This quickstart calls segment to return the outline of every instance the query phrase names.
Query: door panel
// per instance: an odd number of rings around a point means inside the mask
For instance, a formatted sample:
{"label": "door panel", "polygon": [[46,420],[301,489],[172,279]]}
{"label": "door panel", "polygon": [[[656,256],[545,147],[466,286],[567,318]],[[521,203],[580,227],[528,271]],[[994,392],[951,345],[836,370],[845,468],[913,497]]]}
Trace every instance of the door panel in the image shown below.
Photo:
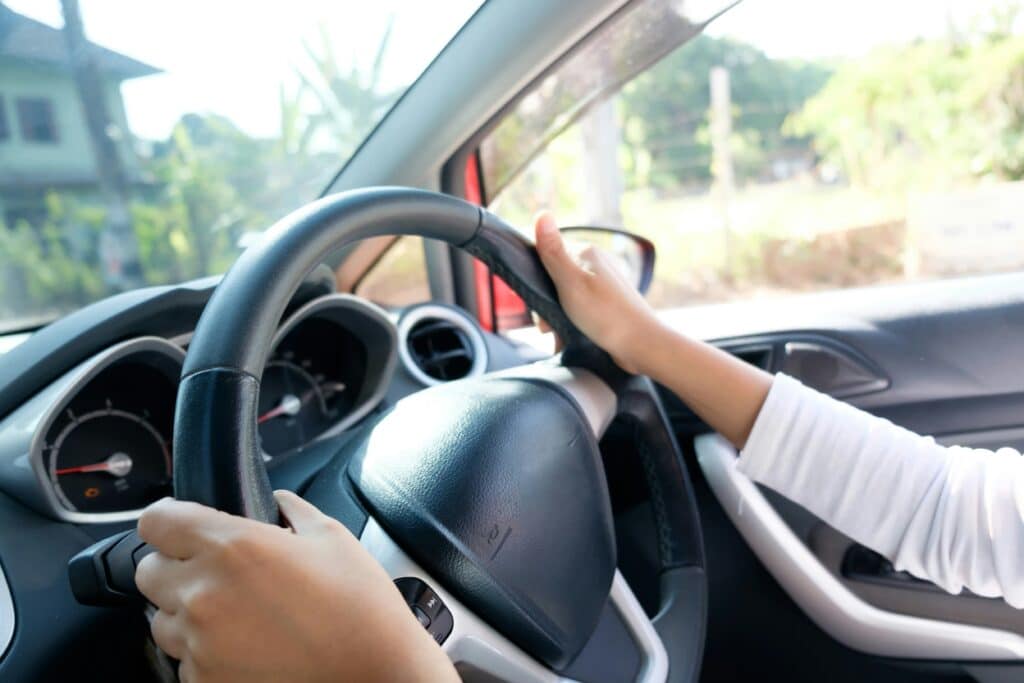
{"label": "door panel", "polygon": [[[990,448],[1024,446],[1024,364],[1018,363],[1017,344],[1024,336],[1024,275],[998,276],[811,295],[784,300],[694,308],[667,314],[671,324],[688,333],[699,335],[770,371],[784,371],[819,389],[915,431],[936,436],[941,443]],[[1009,671],[1024,677],[1024,613],[998,601],[971,595],[952,596],[927,583],[894,572],[882,558],[860,547],[800,507],[756,485],[734,469],[735,451],[717,436],[701,434],[708,429],[674,397],[666,396],[666,404],[680,438],[695,439],[694,470],[712,494],[703,511],[705,517],[724,516],[740,531],[746,551],[758,558],[758,573],[766,568],[804,617],[846,648],[872,655],[875,662],[898,660],[931,681],[961,675],[994,682]],[[757,622],[770,623],[776,606],[768,595],[755,594],[744,606]],[[765,634],[770,641],[796,658],[809,656],[802,643]],[[730,665],[715,660],[715,648],[709,645],[707,680],[716,680]],[[711,593],[713,622],[718,601],[732,598]],[[998,667],[971,665],[970,661],[1002,662]],[[793,362],[794,349],[810,362]]]}

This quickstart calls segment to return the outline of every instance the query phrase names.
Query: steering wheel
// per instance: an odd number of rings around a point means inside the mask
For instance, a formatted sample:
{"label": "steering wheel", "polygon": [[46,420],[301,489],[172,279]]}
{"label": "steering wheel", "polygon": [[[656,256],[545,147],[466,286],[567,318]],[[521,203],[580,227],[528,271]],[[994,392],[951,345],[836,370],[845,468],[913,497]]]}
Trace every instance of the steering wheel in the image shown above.
{"label": "steering wheel", "polygon": [[[567,342],[560,359],[429,388],[408,397],[361,429],[304,492],[306,498],[345,523],[392,575],[415,614],[440,643],[465,679],[524,681],[595,680],[696,681],[706,626],[706,585],[699,519],[683,459],[649,379],[625,375],[569,321],[531,243],[493,214],[450,196],[403,188],[374,188],[332,195],[296,211],[273,226],[236,261],[207,304],[188,349],[179,390],[174,429],[174,495],[273,524],[279,518],[258,444],[256,416],[261,372],[284,309],[303,278],[329,253],[352,241],[383,235],[417,235],[450,243],[481,259]],[[660,568],[659,608],[650,620],[619,571],[609,491],[597,442],[615,417],[636,426],[637,448],[651,498]]]}

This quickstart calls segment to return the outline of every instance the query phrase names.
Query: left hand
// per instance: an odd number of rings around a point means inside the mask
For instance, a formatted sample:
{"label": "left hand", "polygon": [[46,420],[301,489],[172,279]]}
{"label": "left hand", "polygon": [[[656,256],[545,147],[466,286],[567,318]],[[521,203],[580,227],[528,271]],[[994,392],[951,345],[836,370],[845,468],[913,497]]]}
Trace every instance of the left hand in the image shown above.
{"label": "left hand", "polygon": [[[561,306],[570,319],[589,339],[609,353],[622,369],[635,374],[649,374],[644,364],[646,350],[651,340],[664,331],[653,311],[638,291],[625,277],[613,257],[590,245],[577,252],[568,248],[551,213],[543,212],[535,220],[535,243],[538,255],[555,285]],[[546,323],[539,322],[540,331],[550,330]]]}
{"label": "left hand", "polygon": [[459,681],[458,676],[443,652],[417,622],[387,574],[344,526],[292,493],[280,491],[274,495],[291,530],[231,515],[194,503],[165,499],[151,505],[139,520],[139,536],[158,550],[142,559],[135,574],[138,588],[158,609],[151,626],[155,641],[166,653],[180,661],[179,675],[183,683],[230,681]]}

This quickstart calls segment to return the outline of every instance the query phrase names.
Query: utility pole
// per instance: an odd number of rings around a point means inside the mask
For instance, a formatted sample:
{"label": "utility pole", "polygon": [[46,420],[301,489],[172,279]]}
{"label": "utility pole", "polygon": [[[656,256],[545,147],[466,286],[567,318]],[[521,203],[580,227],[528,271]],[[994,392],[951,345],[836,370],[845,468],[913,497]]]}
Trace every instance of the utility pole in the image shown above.
{"label": "utility pole", "polygon": [[725,67],[717,66],[711,69],[709,77],[710,87],[710,125],[712,152],[712,173],[714,180],[714,190],[717,197],[721,214],[724,255],[724,270],[726,279],[731,282],[734,276],[734,251],[730,213],[730,206],[735,193],[735,175],[731,151],[732,119],[729,72]]}
{"label": "utility pole", "polygon": [[615,120],[613,100],[606,99],[591,108],[580,121],[583,141],[584,169],[588,190],[584,194],[588,219],[598,225],[617,227],[623,225],[620,203],[624,185],[618,155],[621,138],[620,130]]}
{"label": "utility pole", "polygon": [[118,143],[124,139],[126,132],[118,129],[109,116],[104,82],[93,51],[85,35],[78,0],[61,0],[65,38],[78,95],[86,120],[96,165],[99,188],[107,207],[107,224],[100,241],[100,255],[106,282],[117,289],[128,289],[143,284],[137,240],[133,229],[128,202],[129,187]]}

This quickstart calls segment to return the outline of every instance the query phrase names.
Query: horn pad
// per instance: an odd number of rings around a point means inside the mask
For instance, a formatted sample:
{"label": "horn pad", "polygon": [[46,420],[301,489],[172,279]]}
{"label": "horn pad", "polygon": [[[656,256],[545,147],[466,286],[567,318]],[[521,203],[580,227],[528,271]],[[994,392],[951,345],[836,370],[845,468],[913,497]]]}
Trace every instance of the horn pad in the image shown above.
{"label": "horn pad", "polygon": [[544,381],[494,376],[461,381],[420,391],[400,401],[373,429],[350,468],[350,475],[376,518],[401,547],[474,612],[530,654],[558,671],[568,665],[590,637],[608,597],[615,569],[616,553],[609,495],[597,443],[580,409],[560,388]]}

